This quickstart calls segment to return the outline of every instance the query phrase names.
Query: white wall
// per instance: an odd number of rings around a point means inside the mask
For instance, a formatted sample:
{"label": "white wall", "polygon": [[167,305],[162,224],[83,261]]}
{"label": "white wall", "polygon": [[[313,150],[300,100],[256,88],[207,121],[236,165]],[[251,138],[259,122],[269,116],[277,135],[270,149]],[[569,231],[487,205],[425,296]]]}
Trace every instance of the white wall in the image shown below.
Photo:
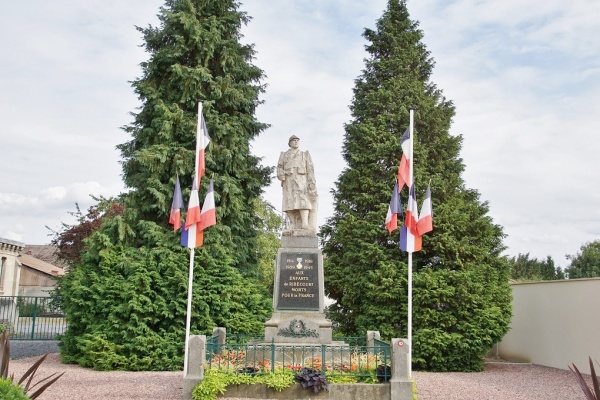
{"label": "white wall", "polygon": [[511,322],[511,329],[498,345],[497,351],[499,356],[508,360],[523,361],[568,370],[568,366],[574,362],[581,372],[590,373],[588,357],[592,357],[597,374],[600,369],[596,361],[600,362],[600,277],[590,279],[580,279],[512,284],[513,292],[513,316]]}

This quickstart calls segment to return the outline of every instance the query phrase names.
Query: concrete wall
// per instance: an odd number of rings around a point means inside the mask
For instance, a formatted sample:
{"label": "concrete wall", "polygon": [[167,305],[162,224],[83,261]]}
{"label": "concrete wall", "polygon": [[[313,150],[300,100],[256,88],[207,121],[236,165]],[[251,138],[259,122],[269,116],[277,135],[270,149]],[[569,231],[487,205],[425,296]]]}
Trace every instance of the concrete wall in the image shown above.
{"label": "concrete wall", "polygon": [[596,359],[600,363],[600,278],[549,281],[513,284],[513,314],[510,330],[497,347],[497,352],[500,357],[509,360],[530,362],[535,364],[568,370],[568,366],[573,363],[583,372],[590,374],[588,357],[592,357],[597,371]]}

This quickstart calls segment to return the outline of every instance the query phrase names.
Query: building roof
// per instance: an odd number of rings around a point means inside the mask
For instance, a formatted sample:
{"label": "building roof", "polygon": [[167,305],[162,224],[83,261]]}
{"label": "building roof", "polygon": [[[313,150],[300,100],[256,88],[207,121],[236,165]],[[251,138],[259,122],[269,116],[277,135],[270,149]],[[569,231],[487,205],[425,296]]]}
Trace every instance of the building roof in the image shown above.
{"label": "building roof", "polygon": [[38,259],[59,267],[64,269],[68,267],[68,264],[61,260],[57,255],[57,247],[50,245],[25,245],[25,249],[20,253],[30,255]]}
{"label": "building roof", "polygon": [[45,261],[39,259],[29,254],[21,254],[18,259],[18,261],[20,264],[39,271],[49,275],[56,276],[63,276],[65,272],[63,268],[49,263]]}

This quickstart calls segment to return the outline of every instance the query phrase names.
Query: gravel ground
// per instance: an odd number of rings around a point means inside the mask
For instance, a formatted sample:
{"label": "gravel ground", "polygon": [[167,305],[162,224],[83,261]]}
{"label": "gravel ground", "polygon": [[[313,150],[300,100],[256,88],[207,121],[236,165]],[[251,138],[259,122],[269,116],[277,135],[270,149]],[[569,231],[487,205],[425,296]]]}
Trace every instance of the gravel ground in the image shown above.
{"label": "gravel ground", "polygon": [[10,340],[10,355],[11,359],[17,359],[38,356],[47,353],[54,353],[58,352],[58,341],[48,340],[43,341],[41,340],[34,341],[26,340]]}
{"label": "gravel ground", "polygon": [[[583,400],[584,396],[570,371],[527,364],[517,364],[500,362],[486,363],[485,373],[442,373],[414,372],[413,377],[417,385],[419,400],[568,400]],[[40,378],[55,372],[66,372],[63,376],[40,396],[39,400],[103,400],[108,399],[131,400],[162,400],[181,399],[183,378],[181,372],[100,372],[82,368],[78,366],[61,364],[58,354],[51,354],[37,372]],[[11,360],[9,370],[18,379],[38,357]]]}

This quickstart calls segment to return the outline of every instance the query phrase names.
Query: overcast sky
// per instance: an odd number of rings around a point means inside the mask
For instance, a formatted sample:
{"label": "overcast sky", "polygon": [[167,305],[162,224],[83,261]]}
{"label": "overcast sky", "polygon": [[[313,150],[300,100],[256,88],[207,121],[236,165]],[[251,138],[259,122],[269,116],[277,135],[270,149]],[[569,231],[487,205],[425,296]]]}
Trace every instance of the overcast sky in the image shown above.
{"label": "overcast sky", "polygon": [[[413,0],[408,3],[412,18],[420,22],[425,44],[437,63],[432,80],[457,107],[451,134],[464,136],[462,153],[467,186],[479,190],[482,200],[489,202],[492,219],[504,227],[509,256],[528,252],[539,259],[551,254],[560,266],[566,266],[565,254],[575,254],[583,243],[600,238],[599,141],[600,92],[600,3],[596,0],[504,0]],[[156,25],[160,0],[53,0],[4,3],[0,17],[0,237],[30,244],[49,243],[47,226],[57,230],[63,222],[71,223],[76,201],[85,210],[92,202],[89,195],[115,195],[123,190],[119,154],[114,147],[129,138],[120,128],[131,122],[139,103],[128,82],[142,75],[139,63],[147,59],[136,26]],[[315,165],[320,199],[319,224],[334,212],[330,191],[345,165],[340,155],[345,123],[349,122],[352,89],[365,64],[363,28],[373,28],[387,5],[385,0],[246,0],[240,8],[254,18],[244,30],[244,43],[254,43],[258,53],[254,63],[266,72],[268,88],[257,119],[272,125],[253,145],[254,154],[264,157],[264,164],[274,166],[291,133],[300,136],[300,147],[311,152]],[[281,190],[277,179],[264,195],[276,208],[280,208]]]}

